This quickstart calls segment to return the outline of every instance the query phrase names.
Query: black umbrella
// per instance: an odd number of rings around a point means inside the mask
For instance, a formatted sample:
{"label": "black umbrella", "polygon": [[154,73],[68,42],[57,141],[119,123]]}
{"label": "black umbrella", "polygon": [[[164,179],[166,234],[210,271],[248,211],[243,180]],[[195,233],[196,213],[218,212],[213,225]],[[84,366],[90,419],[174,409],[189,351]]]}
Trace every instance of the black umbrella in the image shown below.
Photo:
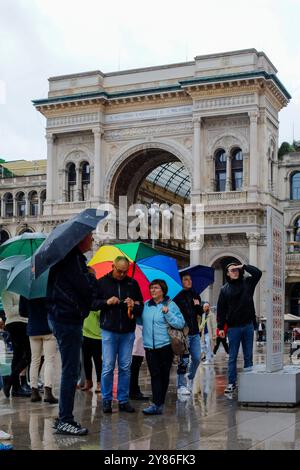
{"label": "black umbrella", "polygon": [[95,209],[86,209],[69,220],[57,226],[50,234],[45,241],[40,247],[34,256],[35,278],[39,277],[41,274],[52,266],[56,264],[66,256],[86,235],[94,230],[99,222],[108,215],[108,212],[98,211]]}

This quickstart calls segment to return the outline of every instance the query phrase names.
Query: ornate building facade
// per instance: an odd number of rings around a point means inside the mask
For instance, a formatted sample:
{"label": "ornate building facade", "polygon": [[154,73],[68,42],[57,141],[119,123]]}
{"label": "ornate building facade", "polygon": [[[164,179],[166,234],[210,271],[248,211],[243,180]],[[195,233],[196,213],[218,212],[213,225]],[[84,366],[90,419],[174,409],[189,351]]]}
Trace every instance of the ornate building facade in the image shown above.
{"label": "ornate building facade", "polygon": [[[277,77],[277,70],[266,55],[253,49],[195,57],[194,61],[184,63],[109,73],[98,71],[49,78],[49,97],[33,101],[35,108],[46,117],[47,168],[29,175],[3,176],[0,190],[2,239],[16,234],[23,230],[50,230],[53,226],[86,207],[97,207],[102,202],[110,202],[118,206],[119,196],[127,195],[129,204],[136,202],[176,202],[181,204],[196,196],[204,206],[205,226],[203,250],[191,252],[191,260],[183,242],[160,243],[161,248],[176,255],[181,265],[200,263],[215,268],[215,283],[205,293],[205,297],[215,304],[223,277],[223,266],[232,259],[256,265],[266,272],[266,209],[269,205],[284,213],[289,245],[287,256],[286,275],[288,283],[294,284],[300,281],[296,260],[297,245],[293,245],[300,211],[291,195],[298,180],[295,175],[300,167],[300,158],[287,156],[278,162],[278,113],[290,101],[290,96]],[[264,298],[265,280],[264,275],[256,295],[257,308],[261,316],[265,311]],[[287,311],[291,311],[290,293],[287,287]],[[3,168],[15,175],[11,164],[3,164]],[[166,179],[166,171],[173,176]],[[181,191],[189,185],[189,190]]]}

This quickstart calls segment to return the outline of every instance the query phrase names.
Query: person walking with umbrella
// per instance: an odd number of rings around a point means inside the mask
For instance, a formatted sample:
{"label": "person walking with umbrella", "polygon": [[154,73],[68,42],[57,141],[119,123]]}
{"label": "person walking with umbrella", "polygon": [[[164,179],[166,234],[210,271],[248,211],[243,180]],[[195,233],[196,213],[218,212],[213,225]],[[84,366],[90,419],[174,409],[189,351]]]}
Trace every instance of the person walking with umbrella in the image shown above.
{"label": "person walking with umbrella", "polygon": [[79,375],[80,353],[82,342],[82,327],[84,318],[89,314],[97,287],[96,278],[87,267],[84,253],[91,250],[93,240],[92,231],[106,214],[102,213],[98,215],[94,209],[87,209],[66,222],[56,227],[34,256],[35,276],[38,277],[50,267],[47,290],[48,320],[50,328],[57,340],[61,357],[62,366],[59,405],[59,417],[55,421],[54,426],[57,434],[84,435],[88,434],[88,429],[83,427],[74,420],[73,411],[77,380]]}

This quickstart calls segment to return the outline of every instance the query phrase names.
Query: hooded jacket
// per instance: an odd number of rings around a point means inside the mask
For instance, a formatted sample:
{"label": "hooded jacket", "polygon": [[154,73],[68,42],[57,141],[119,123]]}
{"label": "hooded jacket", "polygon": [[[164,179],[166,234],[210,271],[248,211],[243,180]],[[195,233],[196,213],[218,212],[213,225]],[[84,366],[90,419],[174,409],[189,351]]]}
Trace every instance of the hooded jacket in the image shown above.
{"label": "hooded jacket", "polygon": [[[136,323],[136,317],[141,315],[143,308],[143,298],[137,281],[127,276],[125,276],[123,280],[118,280],[113,277],[112,271],[97,281],[97,298],[93,304],[93,308],[96,310],[100,309],[100,325],[101,329],[119,333],[127,333],[135,331]],[[132,313],[134,317],[133,319],[128,319],[128,310],[127,305],[123,301],[128,297],[140,303],[136,304],[133,309]],[[108,305],[107,300],[114,296],[118,297],[121,301],[119,304],[113,305]]]}
{"label": "hooded jacket", "polygon": [[217,305],[217,321],[219,330],[223,330],[226,322],[229,328],[232,327],[244,326],[250,323],[256,324],[256,318],[253,297],[255,288],[261,277],[262,273],[258,268],[250,265],[244,265],[243,267],[251,276],[244,278],[241,273],[239,278],[236,280],[230,280],[228,276],[226,284],[221,289]]}
{"label": "hooded jacket", "polygon": [[[198,316],[202,317],[203,309],[201,305],[201,299],[199,295],[192,289],[184,289],[180,292],[176,296],[173,300],[178,306],[185,320],[186,324],[189,328],[189,335],[195,335],[199,334]],[[194,299],[199,300],[200,304],[198,305],[194,305]]]}

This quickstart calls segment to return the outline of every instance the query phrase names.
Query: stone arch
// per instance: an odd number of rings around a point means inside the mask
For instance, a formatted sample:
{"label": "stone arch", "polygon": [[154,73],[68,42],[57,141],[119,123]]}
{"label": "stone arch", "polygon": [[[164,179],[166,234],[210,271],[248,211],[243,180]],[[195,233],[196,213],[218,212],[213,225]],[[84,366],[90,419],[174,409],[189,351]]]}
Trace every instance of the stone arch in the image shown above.
{"label": "stone arch", "polygon": [[74,163],[76,167],[76,165],[80,165],[82,161],[86,161],[90,164],[91,164],[92,158],[92,154],[86,146],[83,148],[76,147],[69,151],[63,156],[61,160],[63,169],[65,169],[68,163]]}
{"label": "stone arch", "polygon": [[[119,176],[126,164],[133,160],[144,152],[151,151],[163,151],[173,156],[184,165],[189,174],[191,182],[192,180],[192,157],[190,152],[176,142],[171,142],[164,140],[166,141],[150,141],[146,143],[135,145],[131,145],[124,150],[122,152],[114,161],[108,170],[105,179],[106,185],[104,193],[107,201],[112,201],[115,190],[115,184]],[[164,161],[160,162],[164,164]]]}
{"label": "stone arch", "polygon": [[300,212],[296,212],[290,219],[290,225],[289,223],[288,228],[294,228],[295,224],[297,219],[300,218]]}
{"label": "stone arch", "polygon": [[237,132],[233,133],[223,132],[210,141],[208,145],[208,154],[214,155],[218,148],[224,148],[226,153],[230,154],[231,150],[236,147],[240,147],[244,154],[249,152],[249,144],[247,139],[241,133]]}
{"label": "stone arch", "polygon": [[22,226],[21,226],[17,229],[16,236],[19,235],[23,234],[24,233],[34,233],[36,231],[34,227],[26,225],[26,226],[24,225]]}
{"label": "stone arch", "polygon": [[208,263],[209,266],[213,266],[216,262],[224,258],[228,258],[232,257],[235,258],[240,259],[243,264],[248,264],[249,262],[248,258],[242,253],[238,250],[234,249],[231,249],[231,251],[220,251],[219,253],[212,256]]}

